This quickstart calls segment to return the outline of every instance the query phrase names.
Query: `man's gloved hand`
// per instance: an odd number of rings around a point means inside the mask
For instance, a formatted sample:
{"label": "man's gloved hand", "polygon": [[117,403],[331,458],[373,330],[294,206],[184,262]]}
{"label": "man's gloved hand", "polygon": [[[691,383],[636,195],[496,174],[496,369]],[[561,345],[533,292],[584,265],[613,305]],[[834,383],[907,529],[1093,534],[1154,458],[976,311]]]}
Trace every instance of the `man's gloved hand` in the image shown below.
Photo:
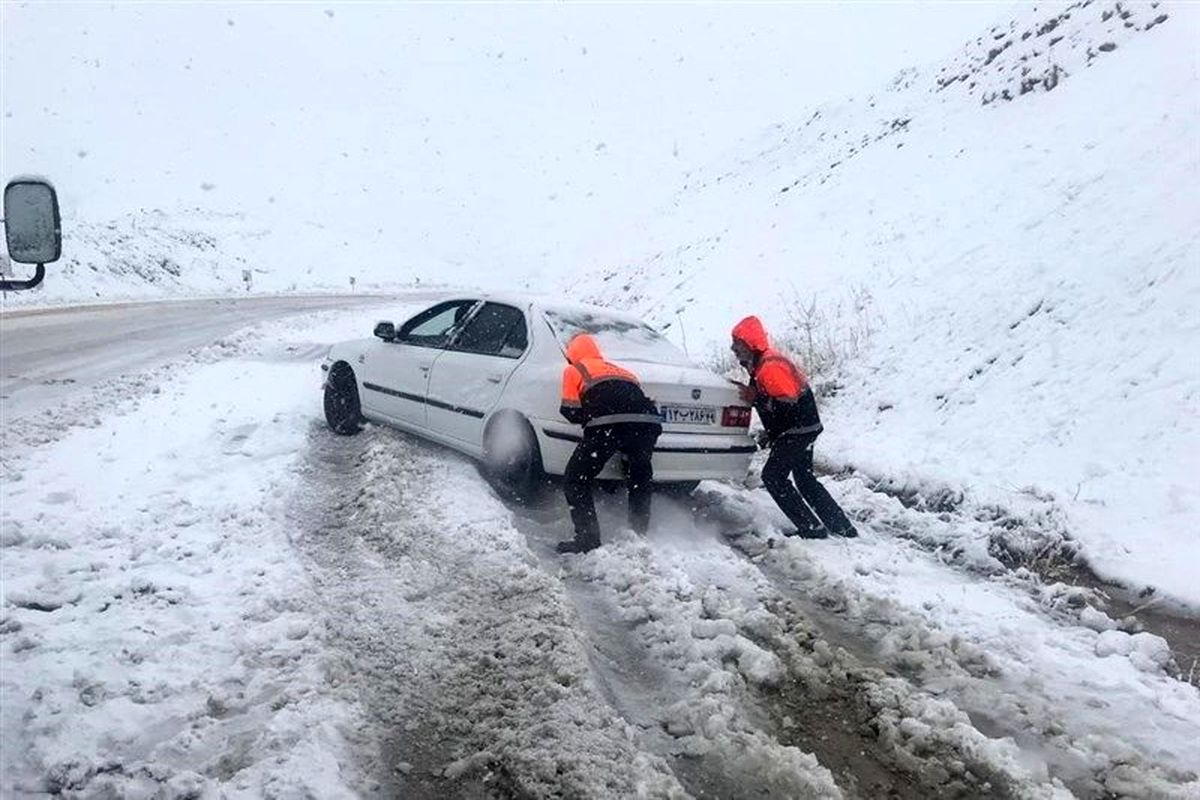
{"label": "man's gloved hand", "polygon": [[751,385],[738,383],[739,396],[744,402],[753,403],[757,396],[756,390]]}
{"label": "man's gloved hand", "polygon": [[755,440],[759,449],[768,449],[771,445],[771,439],[766,430],[761,430],[755,433]]}

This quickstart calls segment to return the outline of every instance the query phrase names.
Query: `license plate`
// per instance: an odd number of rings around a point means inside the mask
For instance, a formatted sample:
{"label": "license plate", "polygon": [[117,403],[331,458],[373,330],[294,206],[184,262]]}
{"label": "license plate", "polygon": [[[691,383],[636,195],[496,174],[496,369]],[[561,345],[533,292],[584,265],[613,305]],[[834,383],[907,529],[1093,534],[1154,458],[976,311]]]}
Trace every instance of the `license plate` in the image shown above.
{"label": "license plate", "polygon": [[669,405],[662,405],[659,410],[663,423],[674,424],[715,425],[717,421],[716,408],[706,406]]}

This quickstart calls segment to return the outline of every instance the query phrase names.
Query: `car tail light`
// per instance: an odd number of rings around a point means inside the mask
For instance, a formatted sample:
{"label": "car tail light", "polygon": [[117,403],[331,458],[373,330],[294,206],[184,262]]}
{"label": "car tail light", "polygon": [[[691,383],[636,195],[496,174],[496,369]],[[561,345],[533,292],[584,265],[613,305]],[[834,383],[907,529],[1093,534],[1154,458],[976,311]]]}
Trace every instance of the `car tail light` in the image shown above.
{"label": "car tail light", "polygon": [[751,408],[742,406],[730,406],[724,408],[722,416],[722,426],[727,427],[734,427],[749,428],[751,420]]}

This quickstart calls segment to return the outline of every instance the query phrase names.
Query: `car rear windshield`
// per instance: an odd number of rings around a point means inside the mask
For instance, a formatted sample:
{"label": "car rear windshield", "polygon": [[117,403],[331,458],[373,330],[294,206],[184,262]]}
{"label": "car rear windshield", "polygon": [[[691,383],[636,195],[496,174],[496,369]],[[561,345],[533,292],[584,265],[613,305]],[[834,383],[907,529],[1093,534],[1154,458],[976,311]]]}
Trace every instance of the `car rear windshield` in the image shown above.
{"label": "car rear windshield", "polygon": [[587,333],[594,337],[604,356],[618,362],[625,361],[647,362],[683,366],[692,366],[690,359],[670,342],[647,325],[635,319],[585,310],[563,309],[548,309],[543,313],[560,343],[565,347],[576,334]]}

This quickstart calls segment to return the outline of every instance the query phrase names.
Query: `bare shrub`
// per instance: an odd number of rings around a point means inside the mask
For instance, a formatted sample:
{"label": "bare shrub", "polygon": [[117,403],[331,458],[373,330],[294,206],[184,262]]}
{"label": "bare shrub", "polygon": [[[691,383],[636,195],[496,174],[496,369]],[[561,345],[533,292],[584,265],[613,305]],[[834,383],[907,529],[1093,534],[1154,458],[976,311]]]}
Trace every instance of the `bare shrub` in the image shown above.
{"label": "bare shrub", "polygon": [[850,361],[859,356],[878,327],[879,321],[870,290],[864,286],[852,287],[844,297],[822,306],[823,299],[814,294],[806,298],[793,286],[785,312],[786,326],[775,335],[776,346],[793,354],[803,369],[816,381],[833,382],[838,378]]}
{"label": "bare shrub", "polygon": [[[839,387],[838,379],[849,362],[861,354],[880,323],[870,291],[864,287],[853,288],[841,299],[822,307],[816,295],[805,298],[792,286],[784,316],[785,324],[772,332],[772,344],[794,359],[812,380],[820,396],[833,396]],[[726,343],[711,342],[707,352],[699,359],[701,364],[721,376],[744,383],[746,375]]]}

